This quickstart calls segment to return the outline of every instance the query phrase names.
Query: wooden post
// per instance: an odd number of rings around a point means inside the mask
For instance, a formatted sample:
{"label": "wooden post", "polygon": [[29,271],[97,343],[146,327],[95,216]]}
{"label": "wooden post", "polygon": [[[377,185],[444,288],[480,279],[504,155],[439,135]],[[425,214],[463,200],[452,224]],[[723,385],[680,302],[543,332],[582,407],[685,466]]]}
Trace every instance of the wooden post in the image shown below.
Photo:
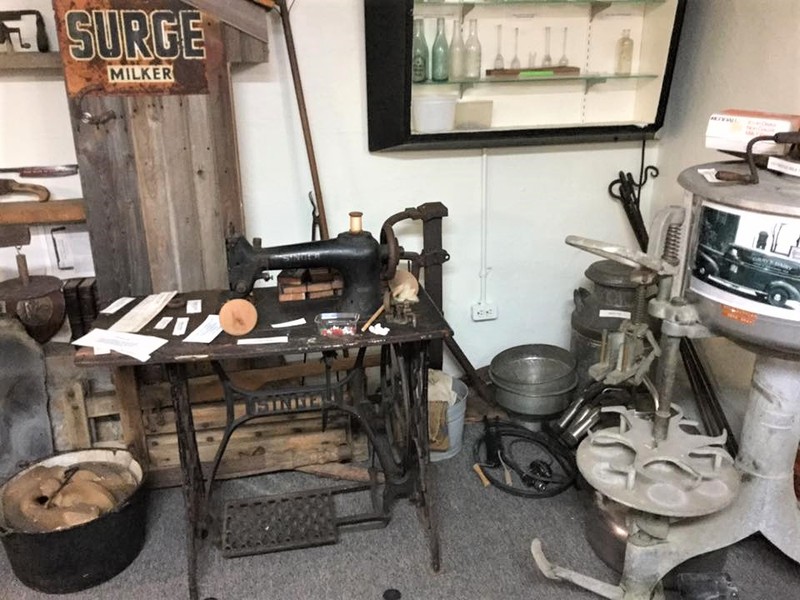
{"label": "wooden post", "polygon": [[114,381],[120,412],[120,424],[125,446],[143,465],[148,463],[145,432],[142,420],[142,414],[138,394],[134,367],[116,367],[114,374]]}

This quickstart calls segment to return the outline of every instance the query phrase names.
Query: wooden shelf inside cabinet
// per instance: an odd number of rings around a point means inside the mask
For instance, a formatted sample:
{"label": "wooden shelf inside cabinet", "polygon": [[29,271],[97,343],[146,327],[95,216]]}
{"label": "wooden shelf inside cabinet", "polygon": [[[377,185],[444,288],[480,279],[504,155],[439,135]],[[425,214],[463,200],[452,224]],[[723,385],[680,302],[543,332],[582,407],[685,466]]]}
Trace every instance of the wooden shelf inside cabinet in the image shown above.
{"label": "wooden shelf inside cabinet", "polygon": [[26,70],[49,71],[54,71],[58,72],[63,70],[60,54],[56,52],[38,53],[40,52],[14,52],[12,53],[0,53],[0,71],[22,71]]}
{"label": "wooden shelf inside cabinet", "polygon": [[44,202],[32,201],[10,202],[0,202],[0,225],[18,224],[27,225],[60,224],[81,223],[86,221],[85,202],[81,199],[67,199],[63,200],[51,200]]}

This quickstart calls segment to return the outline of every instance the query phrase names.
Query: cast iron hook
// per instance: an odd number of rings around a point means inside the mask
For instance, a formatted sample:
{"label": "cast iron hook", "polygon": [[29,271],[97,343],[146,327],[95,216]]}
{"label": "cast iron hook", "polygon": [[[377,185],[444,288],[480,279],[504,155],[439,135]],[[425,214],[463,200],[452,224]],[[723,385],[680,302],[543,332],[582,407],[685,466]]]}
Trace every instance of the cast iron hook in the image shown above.
{"label": "cast iron hook", "polygon": [[91,93],[104,91],[100,84],[92,84],[81,89],[75,97],[74,101],[75,111],[75,117],[83,123],[95,125],[102,125],[117,117],[113,110],[108,110],[97,116],[88,111],[83,109],[83,103],[87,95]]}

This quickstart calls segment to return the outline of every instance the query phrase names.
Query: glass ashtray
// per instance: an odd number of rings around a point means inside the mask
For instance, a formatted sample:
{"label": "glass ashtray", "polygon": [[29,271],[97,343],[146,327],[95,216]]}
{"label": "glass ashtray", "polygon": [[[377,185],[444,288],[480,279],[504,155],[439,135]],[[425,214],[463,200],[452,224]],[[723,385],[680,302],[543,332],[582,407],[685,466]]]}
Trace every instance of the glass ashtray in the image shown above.
{"label": "glass ashtray", "polygon": [[359,313],[322,313],[315,316],[315,321],[319,334],[324,337],[339,337],[356,335],[358,332],[357,327],[357,323],[360,316]]}

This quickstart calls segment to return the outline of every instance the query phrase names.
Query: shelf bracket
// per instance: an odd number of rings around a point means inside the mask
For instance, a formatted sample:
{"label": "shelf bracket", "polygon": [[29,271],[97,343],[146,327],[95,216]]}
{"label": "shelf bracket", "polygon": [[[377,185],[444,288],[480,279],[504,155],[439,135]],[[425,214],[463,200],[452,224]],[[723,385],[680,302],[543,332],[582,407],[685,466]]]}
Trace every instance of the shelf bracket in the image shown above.
{"label": "shelf bracket", "polygon": [[607,82],[607,78],[597,77],[599,78],[585,79],[585,92],[583,93],[587,93],[594,85]]}
{"label": "shelf bracket", "polygon": [[590,5],[590,21],[593,21],[596,16],[603,11],[609,8],[612,3],[608,1],[593,1]]}

